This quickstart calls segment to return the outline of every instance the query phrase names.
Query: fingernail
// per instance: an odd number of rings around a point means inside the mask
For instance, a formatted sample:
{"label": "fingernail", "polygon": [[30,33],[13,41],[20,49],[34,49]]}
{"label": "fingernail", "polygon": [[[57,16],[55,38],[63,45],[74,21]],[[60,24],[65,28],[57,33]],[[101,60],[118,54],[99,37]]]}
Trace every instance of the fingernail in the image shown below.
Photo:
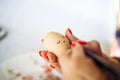
{"label": "fingernail", "polygon": [[55,67],[54,66],[50,64],[50,67],[54,69]]}
{"label": "fingernail", "polygon": [[39,51],[39,54],[42,58],[41,52],[42,51]]}
{"label": "fingernail", "polygon": [[45,59],[49,60],[47,53],[44,57],[45,57]]}
{"label": "fingernail", "polygon": [[71,32],[70,28],[68,28],[69,33],[72,34],[72,30]]}
{"label": "fingernail", "polygon": [[70,39],[67,35],[66,37],[70,42]]}
{"label": "fingernail", "polygon": [[75,47],[75,43],[72,43],[71,46],[71,48],[74,48]]}
{"label": "fingernail", "polygon": [[86,45],[88,43],[84,41],[78,41],[78,43],[82,45]]}

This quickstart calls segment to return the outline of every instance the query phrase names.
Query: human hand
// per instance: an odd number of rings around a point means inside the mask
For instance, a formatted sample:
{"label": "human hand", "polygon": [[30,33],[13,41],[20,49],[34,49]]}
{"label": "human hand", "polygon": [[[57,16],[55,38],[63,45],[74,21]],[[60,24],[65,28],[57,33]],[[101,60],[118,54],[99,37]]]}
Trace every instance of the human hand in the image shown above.
{"label": "human hand", "polygon": [[[95,63],[91,58],[88,58],[88,56],[86,56],[84,47],[76,41],[77,42],[73,42],[71,46],[71,47],[72,48],[67,51],[66,52],[63,56],[59,57],[59,63],[61,67],[62,72],[64,76],[64,80],[115,80],[113,75],[109,74],[109,73],[102,69],[98,66]],[[110,63],[110,60],[103,56],[102,54],[101,57],[101,58],[105,59],[106,58],[106,60],[109,60]],[[111,64],[113,63],[112,61]]]}
{"label": "human hand", "polygon": [[[73,41],[78,41],[82,45],[87,48],[87,49],[99,55],[101,55],[101,50],[100,50],[99,43],[95,41],[89,41],[89,42],[86,42],[78,39],[78,38],[73,35],[72,31],[68,28],[66,31],[65,34],[67,38],[68,38],[69,40],[72,43]],[[43,50],[39,52],[40,56],[42,56],[47,61],[50,63],[50,65],[52,68],[55,68],[58,72],[61,72],[61,68],[60,68],[59,62],[58,62],[58,56],[55,55],[55,54],[48,51]],[[91,47],[89,47],[90,45]],[[43,39],[42,42],[43,42]],[[78,40],[79,40],[79,41]],[[97,47],[96,47],[97,46]],[[94,48],[94,49],[93,49]]]}
{"label": "human hand", "polygon": [[[71,44],[73,42],[78,45],[75,46],[75,48],[75,49],[71,48],[71,49],[67,51],[66,52],[64,56],[63,54],[63,57],[61,57],[57,56],[50,52],[46,51],[40,51],[40,55],[46,60],[49,62],[51,67],[62,73],[63,73],[63,74],[66,80],[67,79],[71,76],[68,73],[72,73],[73,76],[72,76],[73,77],[69,79],[73,80],[71,79],[73,78],[74,79],[76,77],[77,80],[77,78],[79,79],[83,79],[81,80],[85,79],[94,80],[99,80],[99,79],[97,78],[100,78],[100,80],[101,80],[103,80],[100,77],[103,77],[103,79],[107,78],[107,73],[103,74],[104,72],[95,65],[94,61],[93,61],[89,58],[85,56],[84,49],[88,50],[95,54],[99,56],[104,57],[100,48],[100,46],[98,42],[96,41],[91,41],[87,42],[79,40],[79,39],[74,36],[69,28],[66,31],[66,37],[70,40]],[[72,56],[71,54],[76,54],[80,56],[82,57],[71,57],[69,56],[71,55]],[[78,75],[81,77],[78,77],[74,76],[73,73],[77,74],[78,71],[79,73]],[[70,61],[70,65],[69,64],[65,65],[64,63],[68,61],[69,63]],[[73,64],[73,67],[69,66],[72,65]],[[77,50],[76,47],[77,47],[78,47]],[[68,59],[68,56],[70,57]],[[68,54],[70,55],[68,55],[66,55],[67,54]],[[72,45],[73,47],[73,44]],[[91,66],[93,67],[90,67]],[[95,76],[92,76],[93,75]]]}

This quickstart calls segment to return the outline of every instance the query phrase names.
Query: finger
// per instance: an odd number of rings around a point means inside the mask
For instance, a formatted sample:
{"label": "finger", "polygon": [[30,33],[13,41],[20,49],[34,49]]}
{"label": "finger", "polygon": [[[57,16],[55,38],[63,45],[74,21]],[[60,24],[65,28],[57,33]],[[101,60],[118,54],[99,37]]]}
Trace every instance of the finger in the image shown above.
{"label": "finger", "polygon": [[[70,58],[72,53],[72,49],[68,49],[63,55],[58,58],[58,62],[60,59],[67,59]],[[64,60],[62,60],[62,61],[63,61]]]}
{"label": "finger", "polygon": [[79,40],[78,38],[73,35],[72,31],[68,28],[67,28],[65,32],[66,37],[68,38],[70,42],[74,41]]}
{"label": "finger", "polygon": [[58,66],[58,70],[62,72],[63,74],[67,71],[66,70],[70,69],[67,67],[70,67],[69,64],[71,61],[71,59],[72,49],[67,50],[61,57],[59,57],[58,61],[59,59],[58,63],[59,61],[60,68],[60,70]]}
{"label": "finger", "polygon": [[56,63],[50,63],[50,67],[53,69],[57,70],[58,72],[62,73],[61,68],[59,64],[60,63],[54,62]]}
{"label": "finger", "polygon": [[77,42],[73,42],[71,46],[72,50],[72,57],[75,58],[82,58],[86,57],[84,49],[84,47]]}
{"label": "finger", "polygon": [[48,54],[47,56],[48,51],[40,51],[39,53],[41,56],[42,57],[47,61],[49,62]]}
{"label": "finger", "polygon": [[44,51],[40,51],[39,53],[41,57],[42,57],[47,61],[50,63],[57,62],[57,58],[52,52]]}
{"label": "finger", "polygon": [[86,43],[88,44],[84,45],[85,49],[86,49],[92,52],[93,53],[98,55],[101,56],[103,55],[102,52],[99,42],[95,40],[93,40],[88,42]]}
{"label": "finger", "polygon": [[66,32],[66,36],[71,42],[76,41],[78,41],[82,46],[83,44],[83,48],[84,47],[88,50],[89,50],[94,53],[100,55],[102,55],[102,50],[101,52],[100,44],[96,41],[95,40],[87,42],[80,40],[76,37],[75,37],[72,32],[68,27],[66,31],[65,34]]}
{"label": "finger", "polygon": [[102,50],[101,52],[100,43],[99,45],[98,41],[94,40],[87,42],[78,40],[77,42],[83,46],[86,50],[90,51],[95,54],[100,55],[102,55]]}
{"label": "finger", "polygon": [[39,51],[39,55],[42,57],[45,56],[48,51],[42,50],[43,51]]}
{"label": "finger", "polygon": [[52,54],[54,53],[49,52],[47,53],[49,60],[50,63],[57,62],[58,62],[56,55]]}

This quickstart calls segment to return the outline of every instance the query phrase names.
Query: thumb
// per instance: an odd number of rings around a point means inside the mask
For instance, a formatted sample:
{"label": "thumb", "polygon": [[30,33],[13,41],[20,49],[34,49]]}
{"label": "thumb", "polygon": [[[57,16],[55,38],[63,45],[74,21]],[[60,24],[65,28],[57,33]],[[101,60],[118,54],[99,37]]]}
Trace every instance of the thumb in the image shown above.
{"label": "thumb", "polygon": [[72,58],[85,58],[86,56],[85,51],[83,46],[77,42],[73,42],[71,46],[72,50]]}
{"label": "thumb", "polygon": [[78,40],[80,40],[76,37],[75,37],[70,29],[71,28],[67,28],[65,32],[66,37],[68,38],[70,42]]}
{"label": "thumb", "polygon": [[72,53],[72,49],[70,49],[66,51],[63,55],[58,58],[58,60],[61,66],[68,62],[70,59]]}
{"label": "thumb", "polygon": [[58,58],[59,63],[63,74],[66,72],[66,69],[69,73],[68,68],[69,64],[71,60],[70,59],[72,52],[72,50],[70,49],[66,51],[63,55]]}

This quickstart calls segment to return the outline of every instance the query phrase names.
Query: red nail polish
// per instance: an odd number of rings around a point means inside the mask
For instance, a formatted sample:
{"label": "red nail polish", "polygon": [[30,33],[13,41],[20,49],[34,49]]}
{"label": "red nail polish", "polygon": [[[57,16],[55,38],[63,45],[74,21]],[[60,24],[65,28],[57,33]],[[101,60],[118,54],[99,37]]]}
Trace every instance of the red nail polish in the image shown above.
{"label": "red nail polish", "polygon": [[54,69],[55,67],[54,66],[50,64],[50,67]]}
{"label": "red nail polish", "polygon": [[47,53],[44,57],[45,57],[45,59],[49,60]]}
{"label": "red nail polish", "polygon": [[73,49],[75,47],[75,43],[72,43],[71,46]]}
{"label": "red nail polish", "polygon": [[42,51],[39,51],[39,54],[42,58],[41,52]]}
{"label": "red nail polish", "polygon": [[71,32],[70,28],[68,28],[69,33],[72,34],[72,30]]}
{"label": "red nail polish", "polygon": [[78,41],[78,43],[82,45],[86,45],[88,43],[84,41]]}

